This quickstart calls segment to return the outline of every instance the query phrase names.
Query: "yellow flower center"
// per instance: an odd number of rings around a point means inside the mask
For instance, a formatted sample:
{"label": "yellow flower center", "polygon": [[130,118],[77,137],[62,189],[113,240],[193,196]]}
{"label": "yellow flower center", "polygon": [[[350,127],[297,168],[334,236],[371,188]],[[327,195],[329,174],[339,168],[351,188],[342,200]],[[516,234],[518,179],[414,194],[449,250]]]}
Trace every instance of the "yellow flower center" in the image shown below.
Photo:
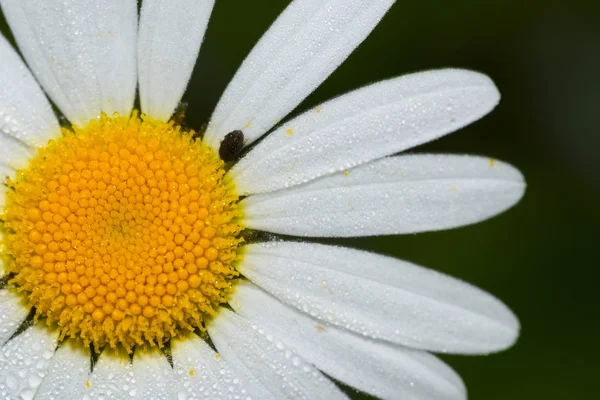
{"label": "yellow flower center", "polygon": [[172,123],[164,123],[135,114],[130,118],[105,116],[84,128],[63,129],[63,136],[39,151],[26,168],[17,172],[16,178],[7,182],[9,189],[1,223],[3,235],[3,260],[11,281],[35,309],[35,318],[45,317],[48,324],[59,324],[62,338],[74,338],[95,348],[122,345],[129,353],[135,344],[162,345],[169,338],[202,328],[205,317],[214,313],[217,306],[226,301],[237,273],[232,265],[236,258],[241,228],[237,204],[238,198],[231,186],[223,184],[223,163],[213,150],[193,138],[194,132],[185,132]]}

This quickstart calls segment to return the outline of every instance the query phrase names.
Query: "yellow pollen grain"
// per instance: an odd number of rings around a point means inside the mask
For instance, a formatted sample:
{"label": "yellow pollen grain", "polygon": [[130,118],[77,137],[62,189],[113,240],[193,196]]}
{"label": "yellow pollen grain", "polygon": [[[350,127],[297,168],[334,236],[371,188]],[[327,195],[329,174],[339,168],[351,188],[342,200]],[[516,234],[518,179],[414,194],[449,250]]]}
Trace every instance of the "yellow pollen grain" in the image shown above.
{"label": "yellow pollen grain", "polygon": [[286,132],[287,135],[290,136],[293,134],[293,129],[287,129]]}
{"label": "yellow pollen grain", "polygon": [[196,370],[193,369],[189,370],[189,374],[190,376],[194,376],[195,375],[195,371]]}
{"label": "yellow pollen grain", "polygon": [[165,123],[135,114],[130,118],[105,116],[83,128],[63,129],[63,136],[39,151],[26,168],[17,172],[17,179],[6,182],[9,186],[1,229],[3,234],[3,261],[10,280],[36,310],[35,319],[45,318],[48,324],[58,324],[62,339],[71,338],[96,348],[121,346],[129,353],[135,345],[147,344],[161,346],[170,338],[198,329],[203,330],[204,316],[213,315],[218,306],[226,301],[237,273],[232,264],[236,260],[242,226],[239,221],[238,198],[231,187],[223,184],[223,163],[212,149],[193,139],[193,132],[185,132],[171,122]]}
{"label": "yellow pollen grain", "polygon": [[494,166],[495,162],[495,160],[494,159],[490,159],[489,162],[489,166],[492,167]]}

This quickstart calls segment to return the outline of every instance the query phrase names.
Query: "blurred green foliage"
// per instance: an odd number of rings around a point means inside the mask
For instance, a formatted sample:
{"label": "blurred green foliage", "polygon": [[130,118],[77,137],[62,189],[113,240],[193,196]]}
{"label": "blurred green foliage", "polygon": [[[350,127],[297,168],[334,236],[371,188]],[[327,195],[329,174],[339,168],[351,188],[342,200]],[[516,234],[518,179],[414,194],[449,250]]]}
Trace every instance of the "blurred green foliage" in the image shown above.
{"label": "blurred green foliage", "polygon": [[[400,0],[366,41],[349,58],[298,110],[302,109],[371,82],[419,70],[452,66],[479,70],[493,77],[503,96],[502,104],[489,116],[465,129],[414,151],[484,154],[513,163],[524,173],[529,186],[525,197],[514,209],[488,222],[456,230],[416,235],[346,240],[345,245],[377,251],[406,259],[461,278],[495,294],[513,309],[523,323],[522,335],[516,346],[507,352],[486,357],[443,357],[464,377],[471,399],[581,399],[600,398],[600,390],[595,382],[599,349],[591,342],[599,337],[600,305],[596,292],[600,278],[597,246],[600,238],[600,51],[600,1],[503,0]],[[207,121],[219,97],[247,53],[289,1],[285,0],[232,1],[218,0],[184,101],[189,102],[187,123],[195,129]],[[10,37],[5,21],[0,20],[1,32]]]}

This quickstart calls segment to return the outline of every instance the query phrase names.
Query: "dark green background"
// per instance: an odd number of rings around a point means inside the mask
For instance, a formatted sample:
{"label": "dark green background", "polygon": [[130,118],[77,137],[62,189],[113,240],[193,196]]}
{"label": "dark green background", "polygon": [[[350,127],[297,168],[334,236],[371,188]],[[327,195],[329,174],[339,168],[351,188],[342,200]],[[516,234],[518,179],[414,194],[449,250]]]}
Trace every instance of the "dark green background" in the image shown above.
{"label": "dark green background", "polygon": [[[344,243],[389,254],[451,274],[488,290],[508,304],[520,318],[523,327],[519,343],[510,351],[486,357],[444,357],[464,377],[471,399],[600,399],[598,349],[600,306],[596,293],[600,276],[598,254],[600,228],[600,1],[496,0],[399,0],[375,31],[323,85],[300,106],[299,110],[370,82],[420,70],[451,66],[479,70],[492,76],[504,98],[492,114],[474,125],[416,150],[480,154],[511,162],[523,172],[529,184],[525,197],[514,209],[485,223],[447,232],[351,240]],[[218,0],[185,101],[189,101],[188,122],[195,129],[207,121],[224,88],[252,46],[289,1],[279,0]],[[0,22],[2,32],[9,37],[4,20]]]}

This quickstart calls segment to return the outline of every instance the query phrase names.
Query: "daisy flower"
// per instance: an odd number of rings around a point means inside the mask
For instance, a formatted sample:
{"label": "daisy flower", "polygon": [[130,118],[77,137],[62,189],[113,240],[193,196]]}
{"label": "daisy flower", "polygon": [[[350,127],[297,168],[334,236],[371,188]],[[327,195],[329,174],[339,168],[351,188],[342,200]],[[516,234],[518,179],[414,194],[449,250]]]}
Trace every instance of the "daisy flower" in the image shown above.
{"label": "daisy flower", "polygon": [[[293,0],[250,53],[220,99],[204,133],[191,132],[172,117],[187,86],[214,2],[210,0],[143,0],[139,14],[136,0],[0,0],[1,7],[27,66],[5,38],[0,36],[0,171],[4,177],[1,189],[0,392],[1,399],[346,399],[334,380],[382,399],[465,399],[467,393],[459,376],[431,353],[486,354],[510,347],[518,336],[519,323],[510,310],[494,297],[466,283],[407,262],[367,252],[281,237],[349,237],[413,233],[447,229],[483,221],[515,205],[526,187],[520,173],[508,164],[480,157],[449,155],[394,155],[449,133],[482,117],[496,106],[500,95],[491,80],[480,73],[453,69],[430,71],[386,80],[354,91],[284,120],[368,35],[393,4],[393,0]],[[60,124],[49,100],[66,119]],[[252,235],[248,232],[270,232],[278,235]]]}

